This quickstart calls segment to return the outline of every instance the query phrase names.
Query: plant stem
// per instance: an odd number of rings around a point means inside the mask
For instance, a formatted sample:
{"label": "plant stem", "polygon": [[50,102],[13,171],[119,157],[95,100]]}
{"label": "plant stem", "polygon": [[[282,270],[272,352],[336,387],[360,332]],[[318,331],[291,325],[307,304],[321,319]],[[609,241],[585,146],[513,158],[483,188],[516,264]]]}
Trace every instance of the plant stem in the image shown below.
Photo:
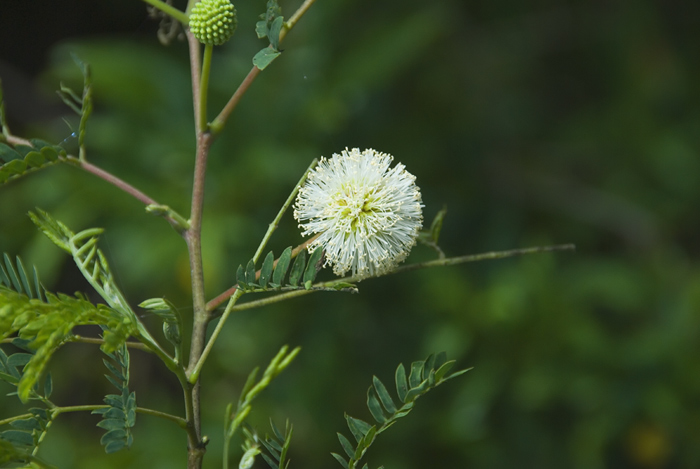
{"label": "plant stem", "polygon": [[290,18],[287,22],[284,23],[284,27],[280,33],[279,39],[281,43],[288,31],[292,29],[301,18],[308,10],[313,4],[316,0],[305,0],[304,2]]}
{"label": "plant stem", "polygon": [[200,44],[188,28],[186,34],[189,50],[190,59],[191,79],[192,84],[193,104],[195,127],[195,135],[198,136],[198,131],[197,124],[200,120],[200,109],[199,105],[200,95],[200,81],[201,72],[200,67],[201,63],[200,52]]}
{"label": "plant stem", "polygon": [[198,122],[199,132],[205,132],[207,129],[207,105],[208,85],[210,73],[213,48],[213,44],[205,44],[202,66],[201,77],[199,93],[200,93],[199,101]]}
{"label": "plant stem", "polygon": [[227,306],[210,338],[200,356],[198,361],[189,373],[189,381],[192,383],[197,381],[201,369],[209,354],[228,317],[232,311],[235,304],[238,299],[244,293],[240,290],[236,290],[234,294],[230,298]]}
{"label": "plant stem", "polygon": [[185,26],[187,26],[189,22],[188,16],[181,11],[165,3],[160,0],[142,0],[149,4],[167,14],[181,23]]}
{"label": "plant stem", "polygon": [[205,177],[207,159],[212,140],[211,133],[198,131],[197,146],[197,152],[195,162],[191,213],[189,226],[184,235],[187,244],[190,262],[193,303],[193,326],[189,361],[186,373],[186,381],[182,383],[188,413],[187,420],[194,433],[194,438],[190,437],[188,444],[188,469],[201,469],[202,460],[206,450],[205,443],[202,438],[201,431],[200,402],[200,384],[195,380],[190,379],[193,367],[198,363],[205,344],[207,326],[210,318],[206,306],[201,246],[201,235]]}
{"label": "plant stem", "polygon": [[261,71],[257,66],[253,66],[243,81],[216,118],[212,122],[210,126],[212,133],[216,134],[220,133],[233,110],[234,110],[240,100],[255,79]]}
{"label": "plant stem", "polygon": [[[99,345],[101,346],[104,342],[104,340],[99,338],[92,338],[75,335],[66,341],[69,342],[74,342],[92,344]],[[140,342],[129,341],[124,344],[128,347],[145,351],[149,352],[151,351],[148,346]]]}
{"label": "plant stem", "polygon": [[[187,423],[185,419],[171,414],[143,407],[137,407],[135,412],[156,417],[171,421],[184,429],[187,427]],[[54,418],[61,414],[65,413],[87,411],[94,411],[94,410],[107,408],[110,406],[102,404],[103,405],[91,405],[69,406],[62,407],[57,406],[49,410]],[[11,423],[11,422],[32,417],[32,413],[28,413],[0,420],[0,426]]]}
{"label": "plant stem", "polygon": [[[140,201],[146,205],[159,205],[158,202],[151,198],[141,191],[114,175],[100,168],[89,162],[72,157],[68,157],[65,162],[78,166],[84,170],[106,181]],[[172,217],[166,213],[161,216],[178,232],[183,233],[183,227],[181,222],[177,218],[183,218],[180,216]]]}
{"label": "plant stem", "polygon": [[[563,244],[561,245],[542,246],[501,251],[495,251],[477,254],[433,260],[420,263],[405,265],[383,275],[388,275],[427,268],[454,265],[471,262],[500,259],[535,253],[562,251],[575,251],[575,244]],[[313,286],[326,287],[330,287],[339,283],[348,283],[357,282],[366,278],[355,276],[349,276],[343,278],[317,284]]]}

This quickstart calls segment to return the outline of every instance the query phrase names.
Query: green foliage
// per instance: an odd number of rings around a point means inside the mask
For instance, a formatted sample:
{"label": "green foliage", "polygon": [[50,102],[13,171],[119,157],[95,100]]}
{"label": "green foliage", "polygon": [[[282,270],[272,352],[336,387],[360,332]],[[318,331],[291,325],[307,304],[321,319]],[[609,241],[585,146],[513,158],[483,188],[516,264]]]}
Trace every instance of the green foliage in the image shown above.
{"label": "green foliage", "polygon": [[[283,252],[279,259],[275,262],[273,251],[269,252],[264,259],[261,269],[257,273],[253,258],[248,262],[245,269],[240,264],[237,271],[237,280],[238,288],[245,292],[289,291],[294,290],[345,291],[357,292],[355,285],[347,283],[336,283],[331,286],[312,286],[319,271],[323,268],[324,260],[324,250],[320,247],[314,250],[307,262],[306,250],[300,250],[290,270],[292,254],[292,248],[288,247]],[[284,281],[288,275],[288,279],[286,285]]]}
{"label": "green foliage", "polygon": [[270,45],[259,51],[253,58],[253,64],[262,71],[275,59],[281,54],[279,47],[279,37],[285,20],[281,14],[281,8],[278,4],[277,0],[268,0],[266,12],[260,15],[261,21],[256,23],[256,33],[259,39],[268,38]]}
{"label": "green foliage", "polygon": [[[138,322],[135,313],[133,312],[114,281],[106,259],[101,250],[97,248],[98,236],[104,231],[98,228],[88,229],[75,234],[62,223],[38,208],[36,213],[30,211],[29,216],[41,231],[55,244],[72,255],[76,264],[86,279],[107,303],[115,310],[121,313],[123,322],[122,328],[135,328]],[[114,351],[117,345],[108,351]]]}
{"label": "green foliage", "polygon": [[113,351],[127,340],[129,336],[135,333],[135,327],[117,311],[105,305],[93,305],[81,295],[73,297],[62,294],[56,295],[46,292],[46,301],[33,299],[0,285],[0,338],[5,338],[15,333],[29,342],[30,347],[36,351],[25,366],[23,375],[18,383],[18,391],[20,399],[25,402],[29,399],[32,388],[43,373],[50,359],[56,350],[72,337],[72,330],[75,326],[93,324],[107,326],[104,337],[105,341],[101,348],[107,352]]}
{"label": "green foliage", "polygon": [[4,143],[0,143],[0,185],[13,180],[22,176],[62,161],[66,156],[66,151],[59,146],[48,143],[38,139],[29,140],[33,146],[19,145],[12,147]]}
{"label": "green foliage", "polygon": [[0,432],[0,441],[4,441],[9,443],[19,450],[35,455],[39,445],[43,439],[52,420],[52,414],[45,409],[33,407],[29,409],[30,416],[25,418],[19,418],[12,420],[9,424],[13,429]]}
{"label": "green foliage", "polygon": [[122,345],[116,352],[107,354],[112,361],[103,358],[103,362],[112,375],[104,375],[117,389],[120,394],[109,394],[105,396],[104,401],[109,407],[95,410],[91,413],[102,415],[102,420],[96,425],[106,430],[100,441],[107,454],[131,447],[133,440],[131,429],[135,424],[136,416],[136,399],[135,392],[129,392],[129,371],[130,357],[126,345]]}
{"label": "green foliage", "polygon": [[80,294],[73,297],[62,294],[56,295],[46,292],[40,282],[35,268],[31,283],[29,277],[20,259],[13,265],[8,255],[4,254],[5,265],[0,264],[0,338],[4,339],[15,333],[36,353],[25,356],[26,362],[21,377],[10,368],[3,370],[2,378],[18,386],[18,394],[23,403],[27,401],[34,386],[43,373],[53,353],[72,336],[71,330],[77,325],[96,324],[108,327],[102,347],[104,351],[113,351],[136,331],[130,321],[125,321],[122,315],[117,311],[104,305],[93,305]]}
{"label": "green foliage", "polygon": [[437,354],[431,354],[426,360],[413,362],[408,378],[403,364],[399,364],[395,374],[396,390],[401,406],[397,407],[386,387],[375,375],[373,379],[373,385],[369,387],[367,394],[367,406],[378,425],[372,425],[360,419],[345,415],[348,426],[357,443],[355,447],[343,434],[337,433],[340,442],[349,460],[336,453],[331,453],[336,460],[346,469],[355,469],[367,450],[375,440],[376,436],[387,429],[399,419],[407,415],[413,408],[415,401],[421,396],[448,380],[466,373],[469,369],[462,370],[446,375],[456,362],[447,360],[445,351]]}
{"label": "green foliage", "polygon": [[[28,409],[29,413],[5,421],[12,428],[0,432],[0,443],[8,443],[14,447],[15,461],[28,461],[27,457],[36,455],[39,445],[43,439],[53,418],[53,414],[45,408],[33,407]],[[4,350],[0,349],[0,379],[16,387],[29,369],[26,365],[30,362],[35,353],[28,345],[28,341],[20,338],[14,338],[12,344],[23,351],[7,356]],[[42,386],[37,383],[31,390],[29,399],[40,400],[47,404],[52,391],[52,382],[51,375],[47,373]],[[18,391],[8,395],[18,395]]]}
{"label": "green foliage", "polygon": [[8,464],[15,464],[20,463],[25,465],[21,466],[11,466],[14,467],[19,467],[35,469],[55,469],[55,467],[45,463],[23,449],[18,448],[8,441],[0,438],[0,466],[4,467]]}
{"label": "green foliage", "polygon": [[65,86],[61,83],[60,88],[57,93],[64,103],[80,116],[80,122],[77,134],[80,148],[80,158],[84,159],[84,144],[86,125],[93,108],[92,93],[92,77],[89,65],[78,58],[76,54],[71,54],[75,63],[79,68],[83,77],[83,89],[80,97],[71,89]]}
{"label": "green foliage", "polygon": [[291,461],[287,459],[287,454],[291,441],[293,427],[287,419],[284,434],[279,430],[270,418],[270,424],[272,431],[272,435],[266,434],[264,440],[259,437],[246,427],[243,429],[246,439],[244,449],[262,446],[267,452],[258,451],[269,466],[273,469],[286,469]]}
{"label": "green foliage", "polygon": [[163,332],[166,338],[175,348],[175,359],[179,362],[182,352],[182,316],[179,310],[169,301],[163,298],[154,298],[142,302],[139,307],[146,309],[156,314],[159,318],[163,320]]}
{"label": "green foliage", "polygon": [[[252,401],[269,385],[276,376],[289,366],[301,350],[298,346],[288,353],[289,348],[285,344],[270,362],[259,381],[257,379],[259,368],[258,366],[250,373],[242,390],[234,412],[233,407],[233,402],[229,404],[226,409],[224,426],[225,432],[226,445],[247,417],[251,410]],[[229,457],[225,453],[224,458]]]}
{"label": "green foliage", "polygon": [[25,295],[31,299],[45,300],[45,289],[40,281],[36,267],[33,268],[33,275],[30,277],[26,271],[22,262],[18,255],[16,258],[16,265],[13,265],[8,253],[4,253],[3,257],[5,265],[0,262],[0,284],[17,292]]}

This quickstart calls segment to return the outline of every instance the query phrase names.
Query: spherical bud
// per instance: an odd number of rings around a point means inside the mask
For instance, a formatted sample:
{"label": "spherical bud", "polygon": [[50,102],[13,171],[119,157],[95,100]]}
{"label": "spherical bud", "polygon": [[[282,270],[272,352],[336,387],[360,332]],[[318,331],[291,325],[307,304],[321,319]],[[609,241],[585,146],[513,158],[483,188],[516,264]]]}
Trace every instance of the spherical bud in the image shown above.
{"label": "spherical bud", "polygon": [[195,37],[203,44],[220,45],[229,40],[234,33],[237,26],[236,10],[233,4],[228,0],[202,0],[194,5],[190,13],[189,20],[189,27]]}

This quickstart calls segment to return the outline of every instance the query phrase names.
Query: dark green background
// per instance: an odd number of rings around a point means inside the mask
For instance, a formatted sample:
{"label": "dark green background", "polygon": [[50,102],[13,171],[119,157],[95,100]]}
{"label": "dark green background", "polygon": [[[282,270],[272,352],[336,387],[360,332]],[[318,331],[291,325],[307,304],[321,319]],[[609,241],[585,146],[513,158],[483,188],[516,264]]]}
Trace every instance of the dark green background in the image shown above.
{"label": "dark green background", "polygon": [[[328,453],[341,451],[334,432],[346,431],[342,412],[369,420],[363,401],[373,373],[390,384],[395,367],[443,349],[471,372],[419,400],[415,412],[382,436],[368,454],[369,466],[393,468],[695,468],[700,466],[700,269],[697,264],[700,190],[700,8],[689,1],[485,1],[318,0],[283,45],[284,53],[254,83],[211,153],[205,210],[204,251],[208,295],[213,296],[234,283],[235,267],[250,258],[276,211],[311,160],[349,147],[372,148],[392,154],[418,177],[428,223],[444,203],[449,208],[441,241],[448,256],[573,241],[577,254],[547,254],[396,275],[362,283],[360,295],[318,294],[231,317],[203,374],[204,427],[211,439],[205,467],[220,467],[223,407],[236,399],[247,373],[256,365],[265,365],[282,344],[301,345],[303,353],[257,402],[250,421],[264,433],[269,415],[281,426],[287,417],[294,425],[291,468],[338,467]],[[96,106],[87,134],[89,159],[187,216],[194,148],[187,54],[184,43],[160,47],[140,1],[49,2],[3,1],[0,19],[0,70],[13,129],[24,136],[60,142],[71,133],[59,117],[68,114],[53,93],[60,81],[80,87],[71,51],[93,65]],[[0,188],[0,248],[37,265],[50,290],[90,291],[66,256],[36,232],[25,213],[38,205],[76,230],[97,226],[107,228],[101,244],[131,304],[164,295],[190,313],[186,245],[164,221],[145,214],[140,203],[91,175],[70,167],[54,167]],[[139,415],[132,450],[105,457],[93,415],[65,415],[54,424],[40,453],[61,467],[185,467],[185,435],[171,424]],[[109,390],[96,347],[69,344],[53,360],[55,400],[60,405],[98,403]],[[210,116],[223,104],[250,68],[252,55],[263,45],[252,30],[265,2],[238,4],[239,28],[233,41],[214,54]],[[140,405],[182,414],[178,384],[155,358],[133,351],[132,382]],[[302,240],[290,214],[269,245],[277,252]],[[0,419],[21,411],[14,398],[6,398]],[[429,259],[433,253],[419,245],[407,262]],[[282,2],[287,17],[300,2]],[[160,331],[156,318],[146,318],[153,331]]]}

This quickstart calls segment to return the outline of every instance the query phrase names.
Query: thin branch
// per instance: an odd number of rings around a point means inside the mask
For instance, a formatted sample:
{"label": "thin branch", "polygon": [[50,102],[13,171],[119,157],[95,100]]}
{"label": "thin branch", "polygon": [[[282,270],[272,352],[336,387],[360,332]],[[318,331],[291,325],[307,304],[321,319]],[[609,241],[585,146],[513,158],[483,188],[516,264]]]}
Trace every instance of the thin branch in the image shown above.
{"label": "thin branch", "polygon": [[[96,345],[100,345],[104,344],[104,339],[86,337],[75,335],[66,340],[66,343],[70,342],[92,344]],[[125,344],[126,346],[134,349],[138,349],[143,351],[150,352],[151,350],[144,344],[140,342],[127,341]]]}
{"label": "thin branch", "polygon": [[13,145],[23,145],[33,147],[33,144],[28,140],[12,135],[6,135],[7,142]]}
{"label": "thin branch", "polygon": [[[65,160],[65,162],[79,167],[88,172],[102,179],[135,198],[141,202],[148,206],[161,206],[156,201],[138,189],[114,175],[95,165],[86,161],[82,161],[69,155]],[[177,232],[182,234],[186,227],[181,223],[184,218],[168,207],[168,211],[152,212],[163,217]],[[171,217],[170,213],[174,214]]]}
{"label": "thin branch", "polygon": [[[102,179],[135,198],[141,202],[148,206],[153,205],[157,207],[162,205],[138,189],[114,175],[103,169],[91,163],[71,155],[64,157],[59,157],[57,161],[76,166]],[[182,234],[185,228],[182,222],[184,218],[168,207],[166,211],[155,211],[151,212],[163,217],[176,231]],[[33,144],[29,141],[16,136],[8,135],[7,142],[13,145],[24,145],[33,147]]]}
{"label": "thin branch", "polygon": [[280,42],[283,40],[289,30],[291,30],[301,18],[315,2],[315,0],[305,0],[304,2],[290,18],[284,25],[284,29],[280,32],[280,36],[279,38]]}
{"label": "thin branch", "polygon": [[310,290],[303,289],[295,290],[279,294],[258,300],[251,301],[237,305],[231,308],[231,312],[240,311],[257,308],[265,306],[312,293],[319,290],[308,289]]}
{"label": "thin branch", "polygon": [[[575,251],[575,244],[563,244],[561,245],[542,246],[501,251],[495,251],[471,255],[432,260],[420,263],[405,265],[383,275],[389,275],[432,267],[447,266],[479,261],[500,259],[529,254],[560,251]],[[341,283],[351,283],[366,279],[358,276],[349,276],[343,278],[327,282],[316,284],[313,286],[326,287],[331,287],[336,284]]]}
{"label": "thin branch", "polygon": [[306,180],[309,174],[317,164],[319,160],[315,159],[312,162],[303,174],[299,181],[294,188],[281,208],[277,215],[269,226],[253,258],[253,261],[256,265],[262,253],[262,252],[274,231],[278,228],[278,224],[282,217],[294,200],[299,190]]}
{"label": "thin branch", "polygon": [[[261,71],[257,66],[253,66],[248,74],[235,92],[216,118],[211,122],[210,129],[215,135],[221,132],[230,115],[235,108],[242,97],[249,88],[252,83]],[[287,34],[308,10],[316,0],[305,0],[304,2],[284,25],[280,33],[279,39],[280,44]]]}
{"label": "thin branch", "polygon": [[[200,115],[201,111],[200,106],[200,100],[201,60],[201,46],[199,42],[188,28],[186,31],[186,35],[188,42],[190,57],[190,63],[193,99],[193,104],[195,123],[200,122]],[[199,135],[199,130],[197,124],[196,124],[195,129],[196,135]]]}
{"label": "thin branch", "polygon": [[200,108],[198,112],[199,118],[197,122],[199,133],[207,131],[207,99],[210,73],[213,50],[213,44],[206,44],[204,48],[204,52],[201,75],[201,82],[199,92],[200,93],[199,104]]}
{"label": "thin branch", "polygon": [[197,382],[199,374],[218,336],[221,332],[228,317],[232,311],[233,307],[238,299],[244,293],[240,290],[236,290],[234,294],[230,297],[229,302],[226,308],[201,354],[189,373],[189,382],[193,383]]}
{"label": "thin branch", "polygon": [[[163,412],[151,409],[141,407],[137,407],[136,412],[160,418],[171,421],[175,423],[182,428],[186,430],[187,422],[183,418]],[[76,406],[56,407],[51,410],[54,418],[63,413],[87,411],[93,411],[95,410],[109,408],[109,405],[80,405]]]}
{"label": "thin branch", "polygon": [[220,133],[229,117],[241,99],[252,83],[261,71],[257,66],[253,66],[248,74],[235,92],[216,118],[212,122],[210,125],[210,129],[213,134],[217,134]]}
{"label": "thin branch", "polygon": [[185,26],[187,26],[189,22],[188,16],[181,11],[165,3],[160,0],[142,0],[145,2],[162,11],[181,23]]}

